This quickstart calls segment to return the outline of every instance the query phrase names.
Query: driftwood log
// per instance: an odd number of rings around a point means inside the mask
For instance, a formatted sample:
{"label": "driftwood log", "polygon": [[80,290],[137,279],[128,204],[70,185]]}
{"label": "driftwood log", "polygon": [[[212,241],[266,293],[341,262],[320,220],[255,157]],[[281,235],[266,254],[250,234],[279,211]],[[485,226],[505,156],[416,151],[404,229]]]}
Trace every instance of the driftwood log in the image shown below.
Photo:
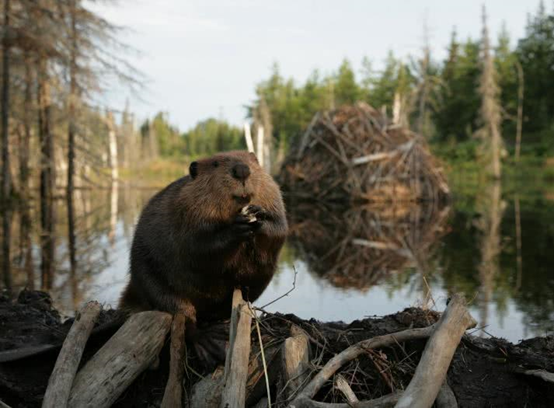
{"label": "driftwood log", "polygon": [[296,325],[291,326],[291,337],[287,338],[283,344],[282,351],[282,391],[281,389],[282,396],[277,402],[290,401],[295,397],[297,392],[306,384],[309,379],[310,369],[310,346],[309,339],[306,333]]}
{"label": "driftwood log", "polygon": [[241,408],[245,406],[246,396],[246,387],[249,371],[249,361],[251,345],[251,332],[252,312],[248,303],[243,300],[241,289],[235,289],[233,296],[232,310],[230,326],[229,342],[224,371],[218,369],[210,376],[205,377],[193,387],[190,406],[200,408],[213,408],[218,407]]}
{"label": "driftwood log", "polygon": [[185,314],[179,312],[174,315],[171,330],[170,359],[170,369],[169,378],[165,390],[161,406],[163,408],[180,408],[182,405],[182,395],[183,379],[185,364],[186,352],[185,339],[185,327],[186,319]]}
{"label": "driftwood log", "polygon": [[427,344],[420,363],[413,378],[408,387],[402,394],[392,394],[376,400],[350,403],[343,405],[354,407],[392,406],[401,407],[431,407],[446,377],[446,373],[453,355],[466,329],[476,326],[476,322],[467,311],[465,299],[459,295],[454,295],[445,311],[438,322],[426,328],[404,330],[400,332],[376,337],[362,341],[348,348],[331,359],[314,377],[311,381],[298,395],[290,405],[296,408],[307,407],[338,407],[342,404],[333,404],[317,403],[312,399],[325,383],[345,364],[372,349],[385,347],[411,340],[431,338]]}
{"label": "driftwood log", "polygon": [[12,408],[6,404],[0,400],[0,408]]}
{"label": "driftwood log", "polygon": [[107,342],[77,374],[72,388],[68,406],[77,408],[86,407],[102,408],[111,406],[135,379],[142,372],[157,358],[170,328],[172,320],[171,315],[162,312],[148,311],[133,315],[127,321],[111,339]]}
{"label": "driftwood log", "polygon": [[344,377],[340,374],[336,376],[335,383],[335,387],[340,390],[350,405],[355,404],[359,402],[359,400]]}
{"label": "driftwood log", "polygon": [[439,392],[435,401],[437,408],[458,408],[458,404],[454,393],[448,384],[446,379]]}
{"label": "driftwood log", "polygon": [[102,307],[98,302],[88,302],[76,316],[72,326],[64,342],[49,380],[42,406],[44,408],[66,408],[73,383],[85,346]]}
{"label": "driftwood log", "polygon": [[225,366],[224,381],[221,404],[221,408],[244,408],[246,399],[246,384],[248,373],[248,367],[251,345],[251,333],[252,313],[248,303],[243,300],[241,290],[235,289],[233,296],[229,347]]}
{"label": "driftwood log", "polygon": [[[465,331],[476,324],[468,312],[463,296],[454,295],[438,322],[425,328],[415,328],[371,338],[354,344],[333,357],[310,380],[310,337],[297,326],[291,326],[290,336],[279,346],[272,345],[264,350],[259,329],[260,354],[251,360],[251,344],[253,309],[243,300],[241,290],[237,289],[233,295],[229,345],[224,370],[219,369],[193,387],[191,407],[244,408],[247,401],[247,388],[250,392],[249,405],[271,406],[270,388],[278,375],[277,406],[334,408],[359,407],[405,407],[428,408],[436,401],[440,408],[455,408],[458,404],[446,381],[446,374],[455,351]],[[145,312],[133,315],[75,377],[75,373],[85,344],[101,306],[93,302],[85,307],[75,322],[66,340],[51,379],[44,406],[97,407],[110,407],[140,373],[146,369],[158,356],[171,326],[170,373],[161,407],[180,407],[182,402],[182,383],[185,359],[185,315],[178,313],[173,317],[163,312]],[[429,338],[413,378],[405,391],[396,392],[368,401],[360,401],[342,375],[335,375],[344,365],[373,349],[393,346],[399,343]],[[315,401],[314,397],[333,376],[335,385],[345,397],[345,404],[332,404]],[[73,382],[68,402],[67,396]]]}
{"label": "driftwood log", "polygon": [[463,335],[467,329],[476,326],[476,322],[467,311],[465,299],[459,295],[454,295],[437,325],[431,338],[427,343],[413,378],[396,406],[398,408],[426,408],[432,406],[446,378],[446,375],[455,351]]}

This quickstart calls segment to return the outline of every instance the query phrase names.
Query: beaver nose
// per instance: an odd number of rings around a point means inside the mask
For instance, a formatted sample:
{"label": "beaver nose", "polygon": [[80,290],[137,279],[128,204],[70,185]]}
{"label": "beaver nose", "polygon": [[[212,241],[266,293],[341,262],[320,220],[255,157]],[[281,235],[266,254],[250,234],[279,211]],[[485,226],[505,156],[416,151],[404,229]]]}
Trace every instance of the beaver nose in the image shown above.
{"label": "beaver nose", "polygon": [[238,180],[243,181],[244,181],[248,178],[250,174],[250,170],[248,166],[242,163],[240,163],[235,165],[232,169],[232,176]]}

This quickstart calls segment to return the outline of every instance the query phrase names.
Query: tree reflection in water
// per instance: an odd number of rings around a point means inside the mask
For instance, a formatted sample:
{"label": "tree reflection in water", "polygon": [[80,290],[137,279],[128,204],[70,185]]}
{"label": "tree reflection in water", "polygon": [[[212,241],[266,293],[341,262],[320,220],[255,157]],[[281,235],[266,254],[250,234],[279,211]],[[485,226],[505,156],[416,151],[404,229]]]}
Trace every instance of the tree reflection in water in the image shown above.
{"label": "tree reflection in water", "polygon": [[[293,262],[306,264],[311,279],[298,278],[297,285],[322,285],[318,288],[306,288],[313,306],[303,306],[316,308],[321,291],[338,299],[355,294],[368,297],[363,300],[370,310],[375,288],[387,293],[379,301],[391,301],[391,312],[397,311],[399,303],[408,306],[416,299],[423,299],[428,291],[427,282],[436,298],[459,290],[472,300],[475,315],[495,334],[494,328],[517,327],[517,336],[539,335],[554,330],[554,206],[551,198],[542,191],[531,193],[493,183],[480,187],[477,193],[458,195],[449,208],[424,205],[393,206],[385,204],[352,208],[338,208],[288,203],[291,235],[286,249],[281,255],[282,270]],[[76,189],[74,198],[75,270],[71,273],[69,236],[66,200],[55,195],[53,202],[58,218],[55,227],[55,261],[50,290],[58,307],[65,313],[71,313],[82,303],[92,298],[115,305],[127,278],[128,255],[134,227],[143,205],[157,190],[132,188],[123,186],[117,189]],[[36,195],[13,206],[11,244],[13,256],[11,277],[14,293],[23,288],[40,287],[41,242],[40,201]],[[359,311],[345,309],[339,317],[344,320],[360,318]],[[274,283],[288,286],[293,282],[284,282],[279,275]],[[398,302],[398,296],[411,297]]]}

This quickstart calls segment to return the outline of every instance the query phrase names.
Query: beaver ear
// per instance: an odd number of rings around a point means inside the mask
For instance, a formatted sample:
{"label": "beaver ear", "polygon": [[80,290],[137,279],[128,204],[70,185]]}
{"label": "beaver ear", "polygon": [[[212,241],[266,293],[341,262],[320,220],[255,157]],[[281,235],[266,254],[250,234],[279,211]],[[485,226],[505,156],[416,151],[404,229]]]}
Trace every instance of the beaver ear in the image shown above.
{"label": "beaver ear", "polygon": [[198,164],[196,161],[191,163],[189,169],[189,173],[192,179],[195,179],[198,173]]}
{"label": "beaver ear", "polygon": [[253,152],[251,152],[249,153],[251,157],[255,160],[255,162],[259,164],[257,157]]}

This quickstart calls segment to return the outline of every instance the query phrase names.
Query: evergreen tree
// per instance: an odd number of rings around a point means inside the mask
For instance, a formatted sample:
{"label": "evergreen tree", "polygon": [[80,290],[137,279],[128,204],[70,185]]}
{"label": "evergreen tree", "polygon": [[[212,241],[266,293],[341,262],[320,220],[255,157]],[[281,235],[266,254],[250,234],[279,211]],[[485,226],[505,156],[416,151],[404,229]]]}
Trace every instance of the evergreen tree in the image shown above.
{"label": "evergreen tree", "polygon": [[537,14],[529,18],[526,29],[525,37],[518,42],[516,53],[523,69],[525,80],[525,96],[523,110],[525,112],[524,129],[526,140],[537,143],[537,141],[554,148],[554,141],[552,135],[554,108],[554,16],[548,15],[543,2],[541,1]]}
{"label": "evergreen tree", "polygon": [[453,31],[448,50],[448,56],[443,65],[441,79],[441,89],[439,93],[438,102],[433,116],[436,127],[436,141],[452,141],[459,142],[469,140],[475,131],[480,102],[479,96],[476,91],[480,72],[479,63],[479,44],[470,39],[461,45],[457,40],[456,32]]}
{"label": "evergreen tree", "polygon": [[371,105],[378,109],[385,107],[388,111],[389,116],[392,116],[392,107],[394,100],[394,96],[396,91],[397,83],[398,70],[400,63],[395,57],[392,51],[390,51],[385,62],[385,66],[379,77],[374,80],[370,100]]}
{"label": "evergreen tree", "polygon": [[193,128],[183,134],[182,138],[185,148],[186,154],[192,159],[209,156],[221,151],[238,150],[242,150],[246,149],[244,138],[241,129],[230,125],[226,121],[210,118],[200,122]]}
{"label": "evergreen tree", "polygon": [[355,103],[360,98],[361,94],[360,89],[356,81],[354,72],[349,61],[345,58],[340,66],[336,76],[335,89],[335,101],[338,106]]}

